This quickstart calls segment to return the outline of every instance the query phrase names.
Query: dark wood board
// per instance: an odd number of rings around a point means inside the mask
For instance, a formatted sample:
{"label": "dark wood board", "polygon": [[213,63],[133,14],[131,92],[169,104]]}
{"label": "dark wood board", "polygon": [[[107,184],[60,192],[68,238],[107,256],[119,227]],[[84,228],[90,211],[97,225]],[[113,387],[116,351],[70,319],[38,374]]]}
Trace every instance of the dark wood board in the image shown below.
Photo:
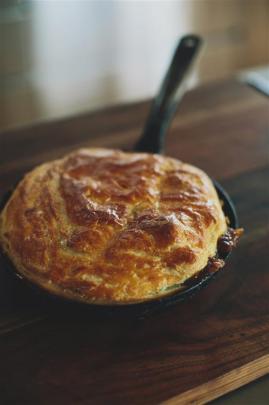
{"label": "dark wood board", "polygon": [[[187,94],[174,121],[167,140],[166,153],[199,166],[221,182],[233,198],[237,208],[241,225],[245,228],[245,234],[225,269],[208,287],[197,294],[190,300],[142,320],[126,317],[107,316],[50,303],[15,280],[6,270],[3,260],[0,261],[0,382],[1,404],[65,404],[114,403],[151,404],[167,400],[171,403],[203,403],[265,374],[269,371],[269,150],[269,99],[237,81],[227,81],[201,87]],[[37,125],[0,134],[0,192],[2,197],[22,175],[36,164],[59,156],[75,147],[99,146],[131,148],[139,135],[150,104],[144,102]]]}

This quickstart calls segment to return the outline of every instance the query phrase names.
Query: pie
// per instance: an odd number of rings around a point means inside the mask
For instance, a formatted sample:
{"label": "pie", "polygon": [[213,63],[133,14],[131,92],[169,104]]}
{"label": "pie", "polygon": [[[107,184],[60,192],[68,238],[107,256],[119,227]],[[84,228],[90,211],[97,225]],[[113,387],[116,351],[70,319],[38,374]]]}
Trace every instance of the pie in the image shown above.
{"label": "pie", "polygon": [[210,178],[198,168],[169,157],[144,153],[129,153],[116,150],[96,148],[92,149],[80,149],[60,159],[40,165],[27,174],[18,185],[0,215],[0,240],[3,250],[10,258],[19,274],[51,293],[73,300],[96,304],[125,304],[141,302],[158,298],[182,289],[186,281],[198,274],[213,260],[217,269],[225,263],[216,258],[219,241],[236,240],[241,232],[231,234],[216,191]]}

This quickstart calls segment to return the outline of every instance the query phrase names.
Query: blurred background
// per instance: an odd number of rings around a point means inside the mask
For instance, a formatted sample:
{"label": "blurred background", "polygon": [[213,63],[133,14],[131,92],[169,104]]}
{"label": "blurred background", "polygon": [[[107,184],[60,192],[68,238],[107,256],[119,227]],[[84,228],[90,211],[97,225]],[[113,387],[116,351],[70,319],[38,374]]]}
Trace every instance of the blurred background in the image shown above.
{"label": "blurred background", "polygon": [[41,121],[77,114],[111,105],[145,99],[153,96],[158,88],[179,37],[185,33],[192,32],[201,34],[206,41],[205,49],[191,77],[191,86],[231,76],[244,69],[269,64],[269,0],[166,0],[160,1],[80,0],[38,1],[0,0],[0,131],[6,129]]}

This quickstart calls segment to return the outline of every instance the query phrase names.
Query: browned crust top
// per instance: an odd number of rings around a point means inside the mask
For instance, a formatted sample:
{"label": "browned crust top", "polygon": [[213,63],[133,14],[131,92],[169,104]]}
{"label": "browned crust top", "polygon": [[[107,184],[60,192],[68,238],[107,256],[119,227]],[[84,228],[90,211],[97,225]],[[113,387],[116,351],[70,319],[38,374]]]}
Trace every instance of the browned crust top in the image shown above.
{"label": "browned crust top", "polygon": [[82,301],[101,303],[116,303],[137,302],[164,294],[175,285],[179,285],[205,267],[208,261],[216,252],[218,238],[225,233],[227,226],[214,186],[206,174],[197,168],[174,159],[157,155],[132,153],[103,149],[81,149],[59,160],[47,163],[36,168],[25,176],[16,189],[1,215],[0,234],[2,245],[20,273],[50,291]]}

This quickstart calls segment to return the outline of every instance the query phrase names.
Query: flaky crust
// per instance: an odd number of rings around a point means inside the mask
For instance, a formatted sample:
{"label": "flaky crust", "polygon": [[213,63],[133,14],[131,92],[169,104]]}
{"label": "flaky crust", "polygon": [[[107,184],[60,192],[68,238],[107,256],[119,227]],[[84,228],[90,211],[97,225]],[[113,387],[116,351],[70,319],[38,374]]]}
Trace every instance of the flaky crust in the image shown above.
{"label": "flaky crust", "polygon": [[174,159],[157,155],[124,152],[105,149],[80,149],[62,159],[43,164],[27,174],[19,184],[2,212],[0,219],[0,236],[1,244],[19,272],[28,279],[51,292],[80,301],[102,304],[119,304],[137,302],[155,298],[180,287],[184,281],[202,270],[216,253],[218,239],[227,229],[225,218],[214,186],[206,174],[197,168]]}

